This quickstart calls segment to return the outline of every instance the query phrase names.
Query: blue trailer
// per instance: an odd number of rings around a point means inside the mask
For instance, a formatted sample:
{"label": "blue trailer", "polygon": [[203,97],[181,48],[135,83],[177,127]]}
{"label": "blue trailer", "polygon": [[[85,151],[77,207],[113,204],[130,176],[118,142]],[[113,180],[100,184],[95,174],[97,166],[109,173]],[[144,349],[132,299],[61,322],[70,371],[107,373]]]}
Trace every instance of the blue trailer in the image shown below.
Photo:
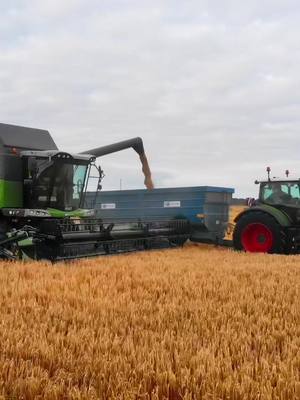
{"label": "blue trailer", "polygon": [[100,191],[97,196],[95,193],[88,192],[86,196],[86,208],[95,208],[98,219],[100,218],[104,221],[125,222],[152,221],[159,221],[177,219],[184,219],[189,221],[191,227],[190,240],[200,242],[220,242],[224,239],[228,223],[229,213],[229,209],[234,189],[230,188],[207,186],[198,186],[194,187],[186,187],[164,188],[149,190],[126,190]]}

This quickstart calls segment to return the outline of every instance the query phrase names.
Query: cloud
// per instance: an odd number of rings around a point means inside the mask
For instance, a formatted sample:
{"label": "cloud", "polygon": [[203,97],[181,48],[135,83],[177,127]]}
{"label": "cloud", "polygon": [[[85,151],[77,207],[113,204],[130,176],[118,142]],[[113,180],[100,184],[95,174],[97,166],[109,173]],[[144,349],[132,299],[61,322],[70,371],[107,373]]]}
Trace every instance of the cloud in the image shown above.
{"label": "cloud", "polygon": [[[214,184],[236,188],[238,195],[255,195],[254,179],[263,174],[265,168],[269,163],[279,174],[288,168],[297,174],[299,164],[300,92],[299,70],[300,54],[298,48],[300,5],[295,1],[238,2],[200,1],[181,2],[177,1],[86,1],[81,0],[29,2],[19,0],[0,5],[0,106],[2,122],[45,128],[50,130],[60,148],[79,151],[136,136],[143,137],[157,186],[197,185]],[[142,187],[143,183],[135,153],[127,151],[101,160],[106,172],[104,188],[118,188],[121,177],[124,188]]]}

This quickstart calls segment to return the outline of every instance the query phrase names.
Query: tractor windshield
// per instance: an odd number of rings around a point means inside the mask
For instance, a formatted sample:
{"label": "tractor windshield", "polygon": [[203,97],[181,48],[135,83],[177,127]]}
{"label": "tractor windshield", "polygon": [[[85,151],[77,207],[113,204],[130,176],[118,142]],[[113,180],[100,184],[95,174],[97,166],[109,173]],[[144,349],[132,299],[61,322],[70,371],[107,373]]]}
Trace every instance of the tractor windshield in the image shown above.
{"label": "tractor windshield", "polygon": [[271,204],[294,206],[299,206],[300,202],[300,182],[295,181],[293,182],[270,182],[262,183],[261,185],[260,198],[264,203]]}
{"label": "tractor windshield", "polygon": [[32,182],[30,186],[30,191],[25,199],[25,203],[27,203],[27,207],[34,208],[53,208],[65,211],[71,211],[80,208],[89,163],[83,162],[79,163],[72,160],[57,160],[51,161],[37,158],[35,161],[35,173],[32,178]]}

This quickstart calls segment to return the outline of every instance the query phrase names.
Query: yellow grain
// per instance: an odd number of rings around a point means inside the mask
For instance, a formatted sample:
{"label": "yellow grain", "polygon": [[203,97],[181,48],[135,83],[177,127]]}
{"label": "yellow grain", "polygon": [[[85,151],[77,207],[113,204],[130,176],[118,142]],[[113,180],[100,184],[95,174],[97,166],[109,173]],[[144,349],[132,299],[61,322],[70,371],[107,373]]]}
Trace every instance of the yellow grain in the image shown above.
{"label": "yellow grain", "polygon": [[299,300],[300,256],[291,256],[239,254],[227,249],[219,249],[209,246],[190,245],[181,249],[148,252],[78,261],[73,263],[52,265],[41,262],[26,264],[1,262],[0,267],[0,398],[9,399],[204,399],[300,399],[300,323]]}

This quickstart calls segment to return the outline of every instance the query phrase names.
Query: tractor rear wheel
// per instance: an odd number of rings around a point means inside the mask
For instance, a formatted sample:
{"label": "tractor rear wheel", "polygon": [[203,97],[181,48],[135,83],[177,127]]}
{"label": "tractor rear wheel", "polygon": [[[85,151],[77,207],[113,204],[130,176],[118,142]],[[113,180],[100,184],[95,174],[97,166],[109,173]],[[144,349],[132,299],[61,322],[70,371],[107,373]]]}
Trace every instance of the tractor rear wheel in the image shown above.
{"label": "tractor rear wheel", "polygon": [[267,213],[255,211],[256,212],[249,212],[241,217],[236,224],[233,235],[233,245],[236,250],[240,250],[248,252],[261,253],[284,253],[286,248],[285,239],[285,234],[282,228],[276,220],[272,216],[267,214]]}

